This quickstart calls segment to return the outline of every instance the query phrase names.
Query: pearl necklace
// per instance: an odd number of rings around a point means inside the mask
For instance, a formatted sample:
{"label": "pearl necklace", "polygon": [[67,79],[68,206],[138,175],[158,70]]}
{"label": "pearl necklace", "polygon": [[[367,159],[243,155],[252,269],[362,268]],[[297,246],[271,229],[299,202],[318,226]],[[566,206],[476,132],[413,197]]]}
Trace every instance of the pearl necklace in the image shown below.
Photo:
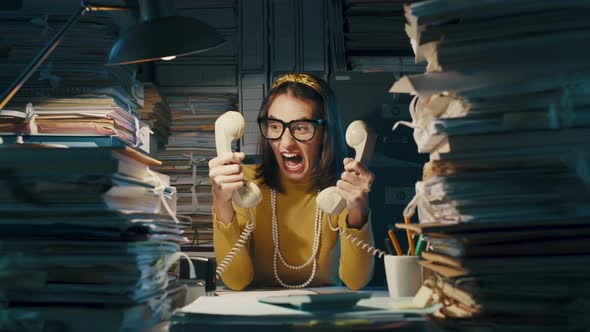
{"label": "pearl necklace", "polygon": [[[276,190],[272,188],[271,193],[272,222],[273,257],[273,269],[275,278],[280,285],[286,288],[303,288],[310,284],[315,276],[317,265],[317,254],[319,247],[321,228],[322,213],[317,206],[316,209],[314,231],[314,238],[312,248],[312,253],[309,259],[304,263],[300,265],[292,265],[287,263],[280,252],[278,229],[278,220],[276,210]],[[278,273],[277,263],[278,259],[286,267],[293,270],[298,270],[307,266],[313,262],[311,275],[304,283],[297,285],[290,285],[283,282]]]}

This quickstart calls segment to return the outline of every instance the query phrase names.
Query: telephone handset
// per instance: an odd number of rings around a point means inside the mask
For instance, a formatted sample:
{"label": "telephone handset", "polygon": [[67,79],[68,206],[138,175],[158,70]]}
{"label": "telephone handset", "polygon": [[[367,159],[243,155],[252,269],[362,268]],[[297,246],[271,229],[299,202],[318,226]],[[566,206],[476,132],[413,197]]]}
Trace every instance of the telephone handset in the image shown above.
{"label": "telephone handset", "polygon": [[[348,126],[345,137],[347,144],[355,150],[355,160],[367,165],[372,157],[375,143],[375,136],[368,128],[365,122],[359,120],[355,120]],[[332,215],[338,215],[346,206],[346,202],[337,192],[337,186],[333,186],[324,189],[323,191],[319,193],[316,199],[316,202],[319,208],[326,213]]]}
{"label": "telephone handset", "polygon": [[[325,189],[317,195],[316,202],[319,209],[328,214],[328,225],[332,231],[339,232],[340,236],[349,240],[355,245],[364,249],[373,255],[378,255],[379,259],[384,256],[385,252],[370,245],[337,225],[333,226],[330,219],[331,215],[339,215],[346,206],[346,202],[337,192],[337,187],[333,186]],[[351,123],[347,129],[345,138],[348,145],[355,150],[355,160],[360,161],[363,165],[367,165],[372,157],[375,144],[375,134],[369,130],[365,122],[357,120]]]}
{"label": "telephone handset", "polygon": [[[241,137],[243,133],[245,125],[245,121],[243,117],[239,112],[233,111],[228,111],[220,116],[215,123],[215,134],[216,150],[218,155],[227,152],[231,152],[231,142]],[[233,192],[232,197],[233,202],[238,206],[247,209],[254,207],[262,201],[262,194],[257,185],[248,180],[243,187]],[[219,277],[225,272],[235,257],[247,242],[254,230],[254,221],[249,209],[248,211],[249,220],[242,232],[238,241],[218,265],[216,269],[216,273]]]}
{"label": "telephone handset", "polygon": [[[215,123],[215,138],[217,154],[218,156],[226,152],[231,152],[231,142],[235,139],[240,138],[243,134],[245,123],[243,116],[239,112],[233,111],[228,111],[219,117]],[[232,196],[234,203],[238,206],[244,208],[250,208],[259,204],[262,199],[262,195],[260,190],[256,184],[248,181],[245,186],[235,191]]]}

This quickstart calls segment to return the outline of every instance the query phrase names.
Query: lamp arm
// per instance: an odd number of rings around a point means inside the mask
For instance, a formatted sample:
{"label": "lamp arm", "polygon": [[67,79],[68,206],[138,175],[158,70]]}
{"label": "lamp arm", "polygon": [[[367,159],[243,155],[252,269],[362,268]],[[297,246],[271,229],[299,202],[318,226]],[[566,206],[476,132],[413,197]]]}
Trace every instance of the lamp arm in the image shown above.
{"label": "lamp arm", "polygon": [[113,6],[102,6],[86,4],[83,1],[80,6],[76,11],[56,34],[37,55],[28,66],[24,69],[13,83],[7,89],[2,95],[0,105],[0,112],[5,106],[26,82],[30,77],[46,59],[60,43],[65,33],[69,28],[80,16],[89,11],[98,11],[127,10],[129,8]]}

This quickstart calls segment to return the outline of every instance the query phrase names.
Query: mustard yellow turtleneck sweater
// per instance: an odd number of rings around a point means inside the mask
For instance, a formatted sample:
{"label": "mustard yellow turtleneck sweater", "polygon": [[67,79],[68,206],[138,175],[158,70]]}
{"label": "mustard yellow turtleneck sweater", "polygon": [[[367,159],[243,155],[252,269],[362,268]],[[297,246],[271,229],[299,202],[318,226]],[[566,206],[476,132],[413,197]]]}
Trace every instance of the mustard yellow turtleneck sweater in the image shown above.
{"label": "mustard yellow turtleneck sweater", "polygon": [[[254,180],[255,165],[243,165],[245,179],[256,183],[260,187],[263,197],[262,202],[251,210],[255,224],[255,229],[250,239],[235,258],[222,277],[224,284],[233,290],[241,290],[250,285],[266,287],[280,285],[275,278],[273,270],[273,255],[271,189]],[[279,243],[280,251],[286,262],[292,265],[300,265],[307,261],[312,253],[316,207],[317,190],[309,190],[310,182],[297,183],[281,178],[286,193],[277,193],[276,206],[277,210]],[[328,216],[324,213],[321,224],[320,246],[318,250],[316,276],[308,287],[344,284],[355,291],[366,285],[372,276],[374,260],[372,255],[353,243],[344,236],[339,240],[338,232],[332,231],[327,223]],[[248,210],[234,206],[235,214],[233,220],[227,224],[220,222],[214,214],[214,248],[216,258],[219,264],[238,240],[248,220]],[[312,264],[298,270],[290,270],[279,261],[277,262],[279,278],[288,284],[301,284],[307,281],[312,271]],[[373,244],[370,220],[359,230],[346,227],[346,218],[349,210],[345,209],[338,217],[338,226],[371,245]],[[336,224],[335,216],[331,223]]]}

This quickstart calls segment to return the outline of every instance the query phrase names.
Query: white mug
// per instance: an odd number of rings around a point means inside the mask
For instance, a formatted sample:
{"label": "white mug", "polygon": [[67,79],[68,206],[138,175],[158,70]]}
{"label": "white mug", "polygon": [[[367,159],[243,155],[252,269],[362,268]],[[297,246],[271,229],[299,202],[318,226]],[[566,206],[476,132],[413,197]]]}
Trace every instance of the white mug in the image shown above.
{"label": "white mug", "polygon": [[402,297],[413,297],[418,291],[422,284],[422,269],[418,262],[418,256],[407,256],[385,255],[384,258],[384,263],[386,276],[390,297],[394,298],[394,299]]}

